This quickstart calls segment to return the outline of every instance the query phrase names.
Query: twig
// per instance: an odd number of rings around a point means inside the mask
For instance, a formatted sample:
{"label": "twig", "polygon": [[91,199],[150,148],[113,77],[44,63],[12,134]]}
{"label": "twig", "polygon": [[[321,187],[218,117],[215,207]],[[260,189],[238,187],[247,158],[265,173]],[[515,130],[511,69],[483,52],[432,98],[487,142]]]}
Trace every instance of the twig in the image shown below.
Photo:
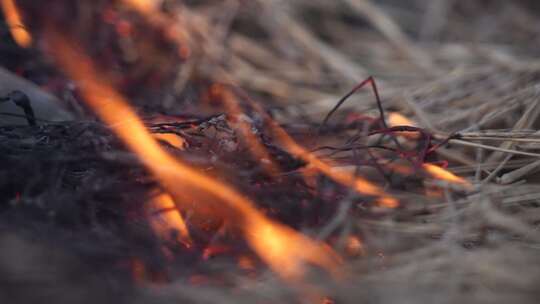
{"label": "twig", "polygon": [[509,184],[531,173],[537,172],[540,168],[540,160],[534,162],[512,171],[501,176],[499,180],[498,179],[499,183],[504,184]]}
{"label": "twig", "polygon": [[466,146],[478,148],[483,148],[488,150],[497,151],[503,153],[512,153],[512,154],[528,156],[536,157],[540,158],[540,154],[536,153],[520,151],[516,150],[508,149],[497,147],[486,145],[475,143],[465,141],[456,139],[452,139],[448,141],[451,143]]}

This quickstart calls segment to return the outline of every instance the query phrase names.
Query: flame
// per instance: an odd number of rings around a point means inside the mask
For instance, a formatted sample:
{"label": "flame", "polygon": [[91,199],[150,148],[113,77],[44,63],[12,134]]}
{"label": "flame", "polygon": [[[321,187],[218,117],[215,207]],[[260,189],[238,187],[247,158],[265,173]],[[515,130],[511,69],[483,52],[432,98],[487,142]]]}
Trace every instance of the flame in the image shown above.
{"label": "flame", "polygon": [[354,173],[345,171],[335,170],[336,164],[330,161],[324,161],[320,159],[315,155],[299,145],[282,129],[276,124],[273,129],[276,131],[280,142],[284,145],[286,149],[294,155],[301,158],[311,166],[339,183],[352,188],[359,193],[376,196],[379,197],[377,201],[382,206],[389,208],[395,208],[399,206],[399,202],[394,198],[385,193],[383,189],[375,185],[362,177],[355,176]]}
{"label": "flame", "polygon": [[[404,126],[411,126],[415,127],[419,126],[415,122],[401,114],[397,112],[392,112],[387,115],[387,119],[386,120],[389,127]],[[415,132],[394,132],[397,134],[404,137],[411,139],[419,139],[421,135]]]}
{"label": "flame", "polygon": [[[332,170],[333,164],[324,162],[298,144],[276,123],[265,114],[256,103],[251,102],[259,112],[267,117],[267,121],[271,122],[272,128],[275,134],[283,145],[294,155],[301,158],[313,167],[340,183],[350,187],[354,188],[357,192],[380,197],[378,203],[383,206],[389,208],[395,208],[399,206],[399,202],[394,198],[384,193],[382,189],[366,180],[349,173],[338,172]],[[123,0],[124,3],[129,5],[159,25],[163,25],[163,17],[156,11],[148,8],[152,6],[146,2],[156,2],[149,0]],[[249,135],[250,131],[243,130],[242,132],[255,155],[262,159],[270,159],[264,156],[268,154],[260,143],[252,135]],[[232,94],[228,93],[225,99],[226,106],[231,113],[240,113],[237,101],[233,100]],[[182,45],[183,41],[188,40],[186,35],[179,32],[175,31],[172,40],[178,45]],[[264,165],[269,172],[276,172],[272,165]],[[223,91],[220,87],[219,90]]]}
{"label": "flame", "polygon": [[22,20],[21,15],[18,8],[15,3],[15,0],[1,0],[2,9],[4,13],[7,24],[10,30],[12,36],[18,45],[25,48],[29,47],[32,43],[32,37],[28,31],[24,27]]}
{"label": "flame", "polygon": [[157,11],[161,2],[160,0],[122,0],[123,4],[139,12],[140,13],[145,14],[155,12]]}
{"label": "flame", "polygon": [[206,212],[203,216],[225,217],[228,223],[240,231],[252,249],[275,271],[286,279],[298,279],[303,275],[304,263],[308,262],[322,267],[337,275],[337,256],[330,250],[288,227],[268,219],[256,209],[251,201],[226,184],[208,176],[166,153],[146,129],[144,125],[122,96],[97,75],[99,75],[91,61],[82,50],[77,49],[53,28],[49,28],[44,32],[54,49],[50,50],[56,61],[71,78],[78,82],[80,91],[88,104],[98,115],[139,158],[181,207]]}
{"label": "flame", "polygon": [[246,227],[251,227],[246,232],[245,236],[252,247],[259,255],[263,261],[267,263],[275,270],[279,272],[287,278],[293,279],[301,277],[303,273],[303,265],[298,261],[306,261],[325,268],[331,271],[335,276],[340,275],[335,270],[335,261],[337,257],[328,247],[315,243],[301,234],[294,232],[291,228],[281,225],[277,225],[263,218],[261,213],[251,215],[254,216],[247,219],[249,223]]}
{"label": "flame", "polygon": [[168,133],[153,133],[153,137],[159,140],[166,142],[175,148],[183,150],[187,143],[182,137],[176,134]]}
{"label": "flame", "polygon": [[441,167],[431,164],[423,164],[423,169],[433,177],[437,179],[443,180],[450,183],[462,185],[468,187],[472,186],[471,183],[463,178],[456,175]]}
{"label": "flame", "polygon": [[387,124],[390,126],[416,126],[416,123],[411,120],[408,118],[397,112],[392,112],[388,114],[387,119]]}
{"label": "flame", "polygon": [[191,244],[191,238],[185,222],[180,212],[177,208],[171,196],[167,194],[162,193],[150,201],[146,211],[149,213],[150,225],[156,234],[163,240],[171,240],[172,236],[174,236],[174,232],[177,232],[181,242],[182,242],[188,245]]}
{"label": "flame", "polygon": [[365,179],[357,176],[351,172],[333,169],[338,166],[329,160],[324,161],[320,159],[315,155],[304,148],[291,138],[283,128],[261,109],[259,105],[252,101],[251,103],[266,119],[275,137],[285,149],[295,156],[305,161],[308,165],[307,170],[314,168],[331,178],[335,181],[344,185],[352,188],[359,193],[375,196],[377,196],[379,205],[389,208],[395,208],[399,206],[399,202],[391,196],[386,194],[384,190]]}

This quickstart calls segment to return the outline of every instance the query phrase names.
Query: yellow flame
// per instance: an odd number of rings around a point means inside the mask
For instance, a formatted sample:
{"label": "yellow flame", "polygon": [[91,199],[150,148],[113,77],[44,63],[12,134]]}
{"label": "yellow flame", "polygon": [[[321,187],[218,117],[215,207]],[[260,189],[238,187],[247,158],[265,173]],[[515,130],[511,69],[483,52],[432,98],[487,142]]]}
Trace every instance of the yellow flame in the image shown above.
{"label": "yellow flame", "polygon": [[462,178],[441,167],[431,164],[423,164],[423,169],[434,178],[442,180],[451,183],[463,185],[469,187],[471,186],[470,182]]}
{"label": "yellow flame", "polygon": [[163,193],[152,199],[146,208],[149,215],[150,224],[155,233],[162,239],[172,241],[171,237],[177,232],[180,239],[178,240],[190,244],[191,240],[189,232],[185,222],[183,218],[170,195]]}
{"label": "yellow flame", "polygon": [[[51,52],[57,62],[69,76],[78,82],[80,90],[86,101],[98,115],[140,159],[182,208],[192,208],[196,211],[203,207],[214,215],[223,217],[243,234],[248,243],[264,262],[285,278],[298,279],[302,276],[305,261],[318,265],[336,274],[337,256],[326,247],[313,241],[288,227],[268,219],[256,209],[251,201],[226,184],[208,176],[167,154],[151,135],[123,97],[102,79],[89,58],[80,50],[71,45],[59,32],[49,28],[46,32],[46,36],[54,47]],[[193,200],[198,203],[189,205]],[[212,200],[205,200],[209,195]],[[221,203],[213,203],[217,200]],[[217,215],[218,210],[222,213]]]}
{"label": "yellow flame", "polygon": [[5,16],[6,22],[10,30],[12,36],[18,45],[25,48],[29,47],[32,43],[32,37],[28,31],[24,27],[20,13],[18,8],[16,5],[14,0],[2,0],[1,3],[3,11]]}
{"label": "yellow flame", "polygon": [[417,126],[415,125],[417,124],[408,118],[397,112],[390,112],[388,115],[387,120],[387,124],[390,126]]}
{"label": "yellow flame", "polygon": [[[404,126],[410,126],[417,127],[417,123],[399,113],[395,112],[392,112],[387,115],[387,123],[389,127]],[[416,132],[396,132],[396,134],[397,134],[410,139],[416,139],[420,138],[420,134]]]}
{"label": "yellow flame", "polygon": [[159,0],[122,0],[123,3],[133,9],[139,12],[144,14],[154,12],[157,10],[161,1]]}

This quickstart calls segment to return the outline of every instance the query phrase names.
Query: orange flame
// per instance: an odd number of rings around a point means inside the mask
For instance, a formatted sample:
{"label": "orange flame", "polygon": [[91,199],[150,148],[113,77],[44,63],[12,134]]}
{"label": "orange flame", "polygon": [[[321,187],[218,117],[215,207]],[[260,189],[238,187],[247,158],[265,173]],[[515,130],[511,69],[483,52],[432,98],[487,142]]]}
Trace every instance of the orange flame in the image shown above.
{"label": "orange flame", "polygon": [[28,31],[24,27],[20,13],[18,8],[16,5],[14,0],[2,0],[1,3],[3,11],[5,16],[6,22],[10,30],[12,36],[18,45],[25,48],[29,47],[32,43],[32,37]]}
{"label": "orange flame", "polygon": [[431,164],[423,164],[423,169],[433,177],[437,179],[443,180],[450,183],[462,185],[468,187],[472,186],[470,182],[460,177],[441,167]]}
{"label": "orange flame", "polygon": [[150,224],[155,233],[163,240],[170,240],[176,231],[179,237],[179,241],[183,242],[189,245],[192,242],[185,222],[183,218],[170,195],[163,193],[152,199],[147,207],[147,213],[149,214]]}
{"label": "orange flame", "polygon": [[[283,145],[294,155],[301,158],[313,167],[322,172],[341,184],[354,188],[357,192],[381,197],[378,201],[380,205],[390,208],[395,208],[400,205],[396,199],[388,195],[381,189],[363,178],[357,177],[350,173],[339,172],[332,169],[333,165],[329,163],[324,162],[311,153],[310,153],[298,144],[276,123],[265,114],[256,103],[252,102],[255,107],[261,114],[265,116],[270,123],[275,134]],[[124,0],[124,3],[131,4],[134,9],[138,9],[140,13],[148,17],[156,17],[155,11],[146,9],[150,4],[141,5],[139,2],[155,2],[150,0]],[[264,159],[267,153],[257,140],[248,134],[249,132],[242,131],[249,143],[255,155]],[[233,100],[228,96],[225,101],[229,111],[236,113],[240,112],[237,101]],[[276,168],[269,164],[264,166],[270,172],[275,172]],[[181,46],[182,39],[174,41]],[[162,18],[157,18],[160,22]],[[186,36],[187,35],[181,35],[177,37]],[[139,8],[145,8],[140,11]]]}
{"label": "orange flame", "polygon": [[320,159],[315,155],[304,148],[292,139],[282,127],[265,113],[255,101],[250,103],[265,117],[276,139],[292,154],[304,160],[309,165],[307,169],[310,167],[315,168],[335,181],[344,185],[352,188],[359,193],[375,196],[379,197],[378,202],[380,205],[388,208],[395,208],[399,206],[399,202],[391,196],[386,194],[384,190],[365,179],[357,176],[351,172],[339,170],[335,170],[336,165],[332,162],[328,160],[324,161]]}
{"label": "orange flame", "polygon": [[[415,122],[408,118],[397,112],[393,112],[389,113],[386,120],[389,127],[404,126],[412,126],[416,127],[417,126],[416,122]],[[420,134],[419,134],[415,132],[396,132],[397,134],[410,139],[416,139],[420,138]]]}
{"label": "orange flame", "polygon": [[[204,210],[215,217],[225,215],[228,222],[241,231],[251,248],[275,271],[285,278],[298,279],[303,275],[304,263],[308,262],[323,267],[336,275],[337,257],[332,251],[302,235],[290,228],[267,218],[255,208],[251,201],[226,184],[204,174],[166,153],[146,129],[144,125],[122,96],[98,76],[91,61],[82,51],[75,48],[58,32],[49,28],[46,32],[46,36],[54,47],[51,52],[57,62],[69,76],[78,82],[80,90],[86,101],[99,116],[140,159],[182,208],[191,208],[196,211]],[[216,200],[221,203],[209,203]],[[196,200],[197,204],[188,203]],[[217,214],[218,209],[223,214]]]}
{"label": "orange flame", "polygon": [[[451,183],[463,185],[469,187],[471,186],[470,182],[456,175],[441,167],[431,164],[423,164],[422,166],[425,171],[433,177]],[[389,126],[418,126],[415,122],[409,119],[401,114],[396,112],[393,112],[388,115],[387,121]],[[414,138],[418,138],[421,136],[417,133],[405,132],[397,132],[405,137]],[[433,192],[427,192],[431,195]]]}
{"label": "orange flame", "polygon": [[184,149],[185,145],[187,144],[185,140],[180,136],[176,134],[168,133],[153,133],[153,137],[159,140],[166,142],[172,146],[178,149]]}
{"label": "orange flame", "polygon": [[250,257],[246,255],[243,255],[238,258],[238,267],[244,270],[248,270],[252,271],[255,270],[256,264],[254,260]]}
{"label": "orange flame", "polygon": [[389,126],[416,126],[416,123],[411,120],[408,118],[397,112],[390,112],[387,118],[387,122]]}
{"label": "orange flame", "polygon": [[122,0],[123,4],[143,14],[146,14],[151,13],[157,11],[158,8],[161,1],[157,0]]}

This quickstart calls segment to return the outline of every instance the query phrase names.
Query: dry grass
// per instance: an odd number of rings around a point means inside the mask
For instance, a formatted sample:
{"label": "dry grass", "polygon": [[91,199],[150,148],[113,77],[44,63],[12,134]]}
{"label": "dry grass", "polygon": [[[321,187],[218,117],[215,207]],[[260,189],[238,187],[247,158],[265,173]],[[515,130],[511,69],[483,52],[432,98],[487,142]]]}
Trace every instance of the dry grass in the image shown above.
{"label": "dry grass", "polygon": [[[344,282],[329,287],[329,293],[340,303],[458,303],[500,303],[507,302],[534,303],[540,295],[535,283],[540,276],[537,227],[540,217],[537,210],[540,188],[535,175],[538,165],[537,123],[540,112],[538,78],[540,70],[534,49],[540,44],[539,33],[532,24],[538,20],[540,12],[533,2],[519,4],[502,1],[379,1],[355,0],[331,1],[295,1],[260,0],[241,4],[230,0],[215,6],[231,5],[240,23],[229,27],[221,51],[227,52],[220,64],[224,73],[238,85],[281,106],[289,118],[305,114],[320,120],[350,86],[373,74],[381,85],[385,107],[397,110],[415,119],[419,125],[441,135],[457,132],[462,135],[441,151],[441,156],[452,161],[456,169],[476,184],[476,191],[458,195],[448,190],[444,201],[418,202],[382,219],[362,219],[340,216],[338,228],[345,234],[349,231],[361,231],[365,241],[366,255],[346,264],[351,276]],[[246,282],[245,292],[258,300],[277,302],[282,287],[275,281]],[[371,113],[375,106],[370,91],[352,98],[345,108]],[[269,36],[264,39],[250,35],[249,26],[256,25]],[[200,293],[187,293],[176,290],[171,293],[181,294],[196,302],[200,301]],[[240,298],[236,294],[227,300],[215,291],[221,302],[237,303]],[[215,80],[222,81],[223,74],[213,74],[216,69],[208,68]]]}
{"label": "dry grass", "polygon": [[[347,278],[339,283],[314,276],[314,280],[338,303],[536,303],[540,293],[536,284],[540,278],[540,235],[537,230],[540,222],[540,187],[536,173],[539,167],[539,132],[540,62],[535,56],[540,45],[539,8],[535,1],[495,1],[439,0],[428,1],[308,0],[285,1],[273,0],[229,1],[208,1],[182,9],[182,18],[193,35],[194,56],[184,63],[171,88],[171,94],[183,95],[194,77],[232,83],[244,89],[261,102],[279,109],[275,114],[285,123],[302,121],[305,117],[320,121],[344,92],[369,75],[375,76],[380,86],[385,108],[401,112],[441,138],[454,132],[462,135],[440,150],[440,158],[451,161],[451,169],[473,182],[474,190],[456,189],[443,184],[444,200],[403,193],[409,204],[401,209],[383,214],[376,218],[359,218],[348,215],[349,201],[344,200],[331,229],[343,238],[353,231],[364,237],[364,255],[346,262]],[[291,302],[298,295],[269,272],[255,280],[238,277],[235,287],[195,287],[179,282],[157,288],[145,286],[124,297],[137,303],[167,303],[172,302],[217,303]],[[340,110],[342,114],[352,109],[366,113],[376,113],[372,95],[367,89],[354,97]],[[6,236],[0,242],[4,245],[30,246]],[[161,106],[171,109],[179,105],[166,99]],[[327,234],[326,227],[312,234]],[[89,278],[93,287],[100,284]],[[37,265],[44,261],[32,259]],[[56,280],[66,279],[60,274]]]}

